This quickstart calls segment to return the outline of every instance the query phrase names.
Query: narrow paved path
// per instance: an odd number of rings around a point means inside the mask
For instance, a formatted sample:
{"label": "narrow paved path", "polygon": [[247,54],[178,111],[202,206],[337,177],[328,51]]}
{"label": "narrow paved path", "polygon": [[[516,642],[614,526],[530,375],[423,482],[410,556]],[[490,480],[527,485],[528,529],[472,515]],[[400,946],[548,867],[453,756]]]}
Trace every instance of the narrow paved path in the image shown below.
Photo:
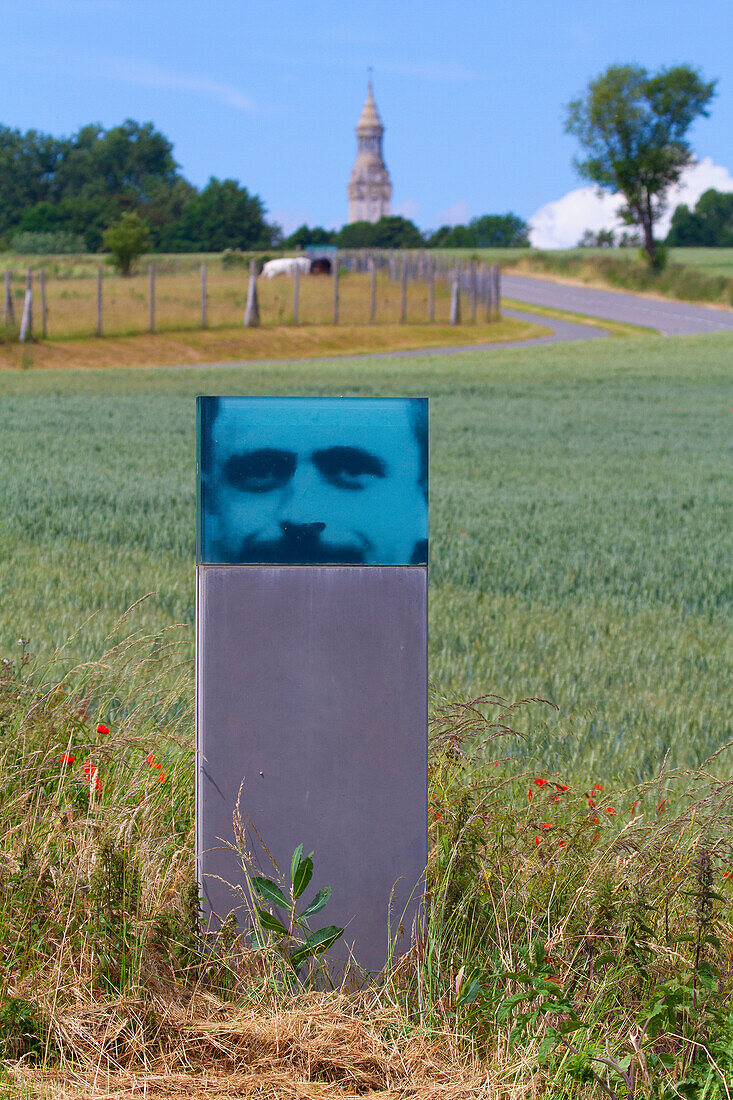
{"label": "narrow paved path", "polygon": [[[655,329],[664,335],[678,335],[733,330],[733,311],[670,301],[663,301],[623,292],[601,290],[559,283],[544,279],[506,274],[502,276],[502,294],[508,298],[546,307],[582,314],[591,317],[634,324]],[[558,322],[535,319],[555,326]]]}

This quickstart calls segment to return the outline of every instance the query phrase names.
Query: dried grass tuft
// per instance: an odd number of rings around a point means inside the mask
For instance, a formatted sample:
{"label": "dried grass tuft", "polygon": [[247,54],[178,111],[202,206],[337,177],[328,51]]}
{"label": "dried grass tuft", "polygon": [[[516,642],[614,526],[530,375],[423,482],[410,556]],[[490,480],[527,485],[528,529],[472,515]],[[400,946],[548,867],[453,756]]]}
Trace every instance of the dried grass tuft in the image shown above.
{"label": "dried grass tuft", "polygon": [[18,1078],[37,1091],[58,1096],[112,1100],[118,1097],[272,1097],[303,1100],[363,1096],[451,1100],[491,1097],[497,1091],[477,1064],[461,1050],[460,1037],[449,1032],[435,1034],[407,1033],[397,1018],[373,1013],[365,1019],[360,998],[309,992],[286,1008],[263,1011],[262,1004],[238,1010],[211,997],[199,995],[189,1002],[161,1003],[155,1026],[150,1005],[114,1002],[56,1014],[53,1035],[63,1055],[59,1073],[35,1072],[18,1067]]}

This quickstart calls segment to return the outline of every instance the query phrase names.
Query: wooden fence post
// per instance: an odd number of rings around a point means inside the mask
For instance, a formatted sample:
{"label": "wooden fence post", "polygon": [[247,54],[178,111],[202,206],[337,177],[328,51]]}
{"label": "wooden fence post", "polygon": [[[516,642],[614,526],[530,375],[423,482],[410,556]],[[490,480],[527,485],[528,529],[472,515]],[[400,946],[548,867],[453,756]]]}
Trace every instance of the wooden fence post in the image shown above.
{"label": "wooden fence post", "polygon": [[491,269],[489,265],[484,265],[482,289],[482,300],[484,304],[485,316],[485,320],[489,323],[492,319],[492,296]]}
{"label": "wooden fence post", "polygon": [[476,323],[477,311],[478,277],[477,274],[477,264],[475,260],[471,260],[470,267],[471,323]]}
{"label": "wooden fence post", "polygon": [[207,329],[207,267],[205,262],[202,262],[200,270],[201,286],[201,325],[202,329]]}
{"label": "wooden fence post", "polygon": [[407,283],[408,265],[407,256],[403,251],[402,258],[401,283],[401,297],[400,320],[401,324],[406,322],[407,300]]}
{"label": "wooden fence post", "polygon": [[293,296],[293,324],[298,326],[299,320],[299,295],[300,273],[300,268],[297,263],[294,269]]}
{"label": "wooden fence post", "polygon": [[260,323],[260,318],[257,289],[256,260],[251,258],[249,268],[249,278],[247,298],[244,317],[244,326],[249,327],[258,327]]}
{"label": "wooden fence post", "polygon": [[338,249],[334,255],[333,264],[333,324],[337,325],[339,321],[339,256]]}
{"label": "wooden fence post", "polygon": [[41,308],[41,321],[42,337],[45,341],[47,337],[47,311],[46,288],[45,270],[41,269],[39,276],[40,286]]}
{"label": "wooden fence post", "polygon": [[370,292],[370,322],[375,322],[376,318],[376,263],[373,254],[369,259],[369,264],[371,281]]}
{"label": "wooden fence post", "polygon": [[155,271],[154,264],[150,262],[148,271],[149,277],[149,332],[155,333]]}
{"label": "wooden fence post", "polygon": [[6,269],[4,275],[4,321],[6,328],[13,324],[15,319],[14,312],[14,305],[12,296],[11,277],[10,269]]}
{"label": "wooden fence post", "polygon": [[19,338],[22,343],[32,339],[33,325],[32,300],[32,268],[27,268],[26,287],[23,312],[21,321]]}
{"label": "wooden fence post", "polygon": [[461,317],[460,290],[460,275],[457,268],[453,275],[450,307],[449,324],[456,325],[460,323]]}
{"label": "wooden fence post", "polygon": [[102,282],[103,276],[102,266],[98,266],[96,277],[96,336],[101,337],[103,333],[103,286]]}
{"label": "wooden fence post", "polygon": [[435,265],[432,256],[428,262],[428,270],[427,274],[428,288],[428,317],[430,323],[434,322],[434,293],[435,271]]}
{"label": "wooden fence post", "polygon": [[498,264],[492,265],[492,277],[493,291],[492,296],[493,314],[496,320],[500,319],[501,313],[501,270]]}

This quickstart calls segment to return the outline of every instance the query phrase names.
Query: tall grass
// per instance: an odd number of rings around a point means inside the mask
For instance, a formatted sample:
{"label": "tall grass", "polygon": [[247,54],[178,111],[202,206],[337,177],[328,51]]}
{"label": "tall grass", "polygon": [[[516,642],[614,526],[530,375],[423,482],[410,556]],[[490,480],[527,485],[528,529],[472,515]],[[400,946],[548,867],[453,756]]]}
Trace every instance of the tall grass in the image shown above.
{"label": "tall grass", "polygon": [[58,664],[21,663],[0,677],[0,861],[0,1053],[10,1079],[35,1092],[117,1094],[136,1087],[151,1095],[221,1094],[326,1097],[383,1089],[425,1097],[596,1096],[600,1087],[615,1098],[691,1095],[723,1098],[733,1065],[731,946],[733,939],[733,789],[724,752],[693,774],[668,774],[640,787],[618,789],[594,774],[580,787],[546,771],[517,772],[511,760],[517,709],[492,698],[444,708],[434,719],[430,759],[430,862],[425,923],[417,946],[392,964],[379,983],[318,992],[318,985],[285,983],[272,951],[252,951],[231,926],[204,950],[199,937],[193,873],[191,711],[176,668],[187,652],[173,635],[141,635],[133,614],[111,637],[103,658],[59,675]]}

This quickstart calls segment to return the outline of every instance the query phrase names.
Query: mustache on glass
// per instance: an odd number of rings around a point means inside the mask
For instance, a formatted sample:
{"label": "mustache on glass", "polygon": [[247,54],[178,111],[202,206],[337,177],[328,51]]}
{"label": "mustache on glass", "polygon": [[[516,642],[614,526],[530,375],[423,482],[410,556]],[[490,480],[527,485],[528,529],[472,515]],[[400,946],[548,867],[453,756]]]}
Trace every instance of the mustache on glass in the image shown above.
{"label": "mustache on glass", "polygon": [[236,564],[365,564],[365,551],[362,547],[341,543],[330,543],[322,540],[321,534],[325,528],[325,523],[298,524],[281,522],[282,535],[279,539],[265,540],[250,536],[243,539],[238,548],[229,560]]}

